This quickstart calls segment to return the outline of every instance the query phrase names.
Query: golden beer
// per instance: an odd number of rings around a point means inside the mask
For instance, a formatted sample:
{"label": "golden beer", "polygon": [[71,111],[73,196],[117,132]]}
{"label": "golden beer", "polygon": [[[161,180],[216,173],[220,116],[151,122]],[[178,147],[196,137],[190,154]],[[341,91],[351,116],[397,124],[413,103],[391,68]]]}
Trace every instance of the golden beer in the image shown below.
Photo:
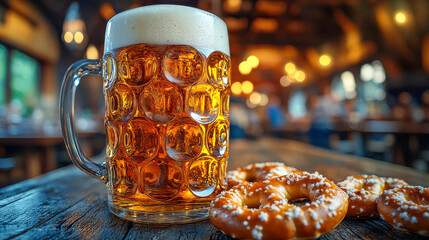
{"label": "golden beer", "polygon": [[[68,152],[73,163],[83,171],[105,183],[108,189],[108,204],[112,213],[124,219],[137,222],[163,224],[192,222],[207,218],[210,201],[226,187],[225,179],[229,150],[229,120],[230,64],[228,35],[226,24],[215,15],[195,8],[175,5],[151,5],[122,12],[111,18],[106,27],[103,58],[81,60],[73,64],[65,73],[60,96],[60,116],[63,135]],[[74,122],[74,100],[76,90],[81,78],[88,75],[102,75],[105,102],[106,160],[103,164],[95,163],[84,154],[77,138]]]}
{"label": "golden beer", "polygon": [[[105,99],[106,105],[105,125],[107,138],[107,163],[109,170],[109,199],[114,207],[120,210],[152,212],[157,214],[187,210],[192,211],[198,204],[198,211],[208,208],[211,200],[226,187],[225,177],[229,147],[229,106],[230,84],[229,78],[230,58],[222,52],[208,49],[199,49],[184,45],[158,45],[137,44],[120,48],[106,54],[104,58]],[[116,72],[117,77],[111,76],[112,72]],[[112,70],[115,65],[117,70]]]}

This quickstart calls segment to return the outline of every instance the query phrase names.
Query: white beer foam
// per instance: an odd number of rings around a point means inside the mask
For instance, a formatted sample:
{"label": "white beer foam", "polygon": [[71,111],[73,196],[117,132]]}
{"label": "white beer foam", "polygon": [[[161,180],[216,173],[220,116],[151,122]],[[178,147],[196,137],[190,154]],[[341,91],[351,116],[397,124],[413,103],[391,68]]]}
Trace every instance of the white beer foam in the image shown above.
{"label": "white beer foam", "polygon": [[152,5],[133,9],[122,12],[111,18],[107,24],[104,51],[106,53],[114,49],[140,43],[167,45],[189,45],[195,47],[207,48],[220,51],[230,56],[228,34],[226,24],[218,17],[205,11],[190,7],[175,5]]}

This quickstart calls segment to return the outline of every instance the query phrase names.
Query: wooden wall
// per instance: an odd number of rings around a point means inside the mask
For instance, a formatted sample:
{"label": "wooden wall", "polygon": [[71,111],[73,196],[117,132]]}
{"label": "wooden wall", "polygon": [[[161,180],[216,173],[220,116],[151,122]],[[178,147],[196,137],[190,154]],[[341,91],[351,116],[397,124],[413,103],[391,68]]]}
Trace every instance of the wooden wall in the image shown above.
{"label": "wooden wall", "polygon": [[41,79],[40,86],[42,101],[44,105],[56,110],[58,86],[56,76],[56,66],[60,56],[60,44],[58,36],[50,24],[34,5],[26,1],[10,0],[6,2],[7,7],[5,12],[4,20],[0,24],[0,42],[6,43],[40,61],[41,65]]}

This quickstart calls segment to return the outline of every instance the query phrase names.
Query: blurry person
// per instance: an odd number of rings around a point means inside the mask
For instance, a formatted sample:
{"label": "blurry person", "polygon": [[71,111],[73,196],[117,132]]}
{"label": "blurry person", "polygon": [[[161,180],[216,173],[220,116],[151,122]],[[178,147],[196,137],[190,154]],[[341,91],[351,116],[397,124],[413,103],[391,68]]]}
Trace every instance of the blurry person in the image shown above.
{"label": "blurry person", "polygon": [[410,121],[412,120],[411,107],[412,98],[409,92],[403,92],[399,94],[398,99],[397,105],[395,105],[392,109],[392,114],[394,119],[400,121]]}
{"label": "blurry person", "polygon": [[314,94],[310,99],[310,105],[311,123],[310,128],[308,134],[309,140],[311,144],[320,147],[326,148],[330,148],[329,140],[332,133],[332,125],[334,120],[338,119],[340,108],[339,103],[332,98],[330,88],[328,85],[323,88],[323,95],[319,96]]}
{"label": "blurry person", "polygon": [[429,122],[429,90],[425,90],[427,91],[424,91],[421,98],[422,102],[421,108],[423,112],[423,121],[425,122]]}
{"label": "blurry person", "polygon": [[285,124],[286,122],[286,118],[280,104],[280,100],[278,96],[273,94],[270,98],[268,105],[266,109],[266,113],[268,118],[268,120],[270,127],[274,129],[278,129],[282,128]]}
{"label": "blurry person", "polygon": [[312,125],[319,128],[330,128],[334,120],[338,119],[340,112],[341,107],[340,106],[339,101],[333,98],[330,91],[330,86],[323,87],[323,92],[322,96],[314,95],[310,98],[310,109],[311,109],[310,113],[312,117]]}
{"label": "blurry person", "polygon": [[242,99],[231,97],[230,102],[230,138],[232,139],[241,138],[245,138],[246,136],[245,130],[249,125],[249,117],[245,106],[242,100]]}
{"label": "blurry person", "polygon": [[249,125],[247,129],[246,128],[246,133],[247,137],[252,138],[256,138],[260,137],[263,133],[263,130],[260,116],[258,113],[255,108],[251,109],[248,109],[249,123]]}
{"label": "blurry person", "polygon": [[[427,163],[425,164],[429,164],[429,161],[427,161],[427,157],[429,152],[429,139],[428,135],[424,134],[420,134],[419,136],[418,134],[418,149],[422,158],[426,159]],[[429,90],[427,90],[422,93],[421,99],[422,103],[421,105],[422,117],[422,122],[427,123],[429,122]]]}

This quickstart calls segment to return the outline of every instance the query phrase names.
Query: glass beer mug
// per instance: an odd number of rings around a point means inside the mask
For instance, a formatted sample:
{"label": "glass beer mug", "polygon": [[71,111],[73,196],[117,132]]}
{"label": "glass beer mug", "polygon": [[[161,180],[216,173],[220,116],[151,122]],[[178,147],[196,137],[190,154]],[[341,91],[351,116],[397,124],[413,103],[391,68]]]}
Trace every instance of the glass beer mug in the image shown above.
{"label": "glass beer mug", "polygon": [[[229,115],[230,69],[229,45],[226,25],[221,19],[210,13],[190,7],[171,5],[154,5],[125,11],[113,17],[107,24],[103,60],[82,60],[74,64],[67,70],[61,90],[60,111],[63,135],[68,152],[75,165],[90,175],[105,182],[108,189],[108,202],[111,212],[120,217],[132,221],[148,223],[182,223],[196,221],[207,218],[210,201],[226,187],[225,179],[229,150]],[[90,74],[103,76],[103,89],[105,100],[106,161],[102,164],[97,164],[88,159],[82,151],[76,136],[73,107],[75,92],[81,77]]]}

